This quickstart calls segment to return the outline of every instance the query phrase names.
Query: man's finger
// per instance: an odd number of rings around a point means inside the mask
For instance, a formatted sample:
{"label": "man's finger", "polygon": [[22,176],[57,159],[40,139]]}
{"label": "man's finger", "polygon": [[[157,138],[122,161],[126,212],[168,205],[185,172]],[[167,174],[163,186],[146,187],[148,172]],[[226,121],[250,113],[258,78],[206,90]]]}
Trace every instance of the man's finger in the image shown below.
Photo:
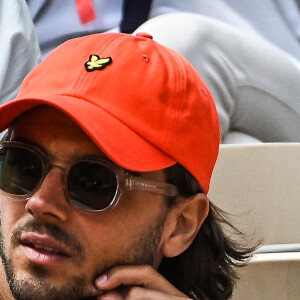
{"label": "man's finger", "polygon": [[97,298],[99,299],[96,300],[124,300],[124,298],[116,291],[111,291],[104,295]]}
{"label": "man's finger", "polygon": [[170,295],[181,296],[186,296],[177,289],[170,283],[160,274],[150,266],[121,266],[113,268],[103,275],[96,280],[96,286],[100,289],[105,290],[114,289],[121,285],[130,286],[140,286],[152,290],[161,291]]}
{"label": "man's finger", "polygon": [[134,287],[132,288],[131,288],[125,299],[126,300],[185,300],[189,299],[185,296],[186,295],[182,296],[171,295],[167,293],[155,290],[148,289],[140,287]]}
{"label": "man's finger", "polygon": [[99,298],[98,300],[185,300],[189,298],[185,297],[170,295],[166,293],[154,290],[152,290],[140,287],[132,287],[124,299],[119,293],[113,291]]}

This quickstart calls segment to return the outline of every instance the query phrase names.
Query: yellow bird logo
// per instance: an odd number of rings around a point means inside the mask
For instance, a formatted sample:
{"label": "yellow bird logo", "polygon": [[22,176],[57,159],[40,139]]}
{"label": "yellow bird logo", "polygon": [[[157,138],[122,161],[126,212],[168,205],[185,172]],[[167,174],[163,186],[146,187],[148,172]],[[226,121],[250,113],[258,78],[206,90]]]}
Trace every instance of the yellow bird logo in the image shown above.
{"label": "yellow bird logo", "polygon": [[92,72],[92,71],[104,69],[106,66],[112,63],[112,58],[110,57],[104,58],[100,58],[100,56],[93,54],[94,55],[90,55],[89,59],[90,60],[85,63],[85,67],[88,72]]}

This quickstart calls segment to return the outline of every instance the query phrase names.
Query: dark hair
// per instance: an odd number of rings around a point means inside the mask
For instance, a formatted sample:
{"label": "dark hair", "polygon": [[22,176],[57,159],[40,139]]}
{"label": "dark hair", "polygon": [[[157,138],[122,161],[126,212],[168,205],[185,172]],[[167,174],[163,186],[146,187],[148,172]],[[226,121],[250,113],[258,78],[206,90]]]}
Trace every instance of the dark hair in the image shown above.
{"label": "dark hair", "polygon": [[[184,293],[193,299],[200,300],[208,299],[213,300],[223,300],[231,297],[237,276],[235,267],[245,265],[247,261],[256,247],[242,247],[235,241],[226,235],[224,226],[228,226],[239,235],[242,233],[232,226],[224,216],[225,212],[218,208],[214,204],[210,203],[210,207],[208,215],[193,242],[188,249],[177,257],[169,258],[164,258],[159,268],[159,272],[175,286]],[[168,182],[178,187],[179,194],[186,197],[194,195],[203,192],[197,180],[184,168],[181,165],[177,164],[166,169],[166,176]],[[174,203],[174,199],[169,199],[170,206]]]}

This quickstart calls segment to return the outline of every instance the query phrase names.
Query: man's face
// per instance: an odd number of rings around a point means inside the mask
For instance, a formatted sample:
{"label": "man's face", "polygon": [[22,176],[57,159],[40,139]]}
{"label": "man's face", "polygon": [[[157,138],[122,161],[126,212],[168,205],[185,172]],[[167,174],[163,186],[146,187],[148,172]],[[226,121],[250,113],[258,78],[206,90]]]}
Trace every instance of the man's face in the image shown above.
{"label": "man's face", "polygon": [[[106,157],[103,153],[75,123],[59,111],[46,107],[39,107],[20,117],[13,125],[12,140],[20,139],[36,145],[46,152],[51,162],[58,166],[51,169],[38,191],[26,201],[16,199],[16,197],[1,193],[1,255],[5,266],[7,277],[16,299],[93,299],[99,292],[94,285],[95,278],[114,265],[135,264],[149,264],[157,267],[162,257],[160,249],[165,217],[167,213],[166,201],[164,197],[148,193],[136,191],[124,192],[117,206],[112,210],[103,214],[87,212],[75,207],[69,202],[62,170],[73,162],[87,155],[97,155],[101,157]],[[149,172],[143,176],[151,179],[163,181],[164,177],[162,172]]]}

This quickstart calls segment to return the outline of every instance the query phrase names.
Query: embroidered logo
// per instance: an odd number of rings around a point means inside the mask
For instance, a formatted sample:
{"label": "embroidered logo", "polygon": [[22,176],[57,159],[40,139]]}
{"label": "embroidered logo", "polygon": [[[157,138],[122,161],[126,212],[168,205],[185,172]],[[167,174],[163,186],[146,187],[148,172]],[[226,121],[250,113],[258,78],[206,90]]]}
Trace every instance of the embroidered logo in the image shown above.
{"label": "embroidered logo", "polygon": [[104,58],[100,58],[100,56],[93,54],[94,55],[90,55],[89,59],[90,60],[85,63],[85,67],[88,72],[92,72],[92,71],[104,69],[106,66],[112,63],[112,58],[110,57]]}

